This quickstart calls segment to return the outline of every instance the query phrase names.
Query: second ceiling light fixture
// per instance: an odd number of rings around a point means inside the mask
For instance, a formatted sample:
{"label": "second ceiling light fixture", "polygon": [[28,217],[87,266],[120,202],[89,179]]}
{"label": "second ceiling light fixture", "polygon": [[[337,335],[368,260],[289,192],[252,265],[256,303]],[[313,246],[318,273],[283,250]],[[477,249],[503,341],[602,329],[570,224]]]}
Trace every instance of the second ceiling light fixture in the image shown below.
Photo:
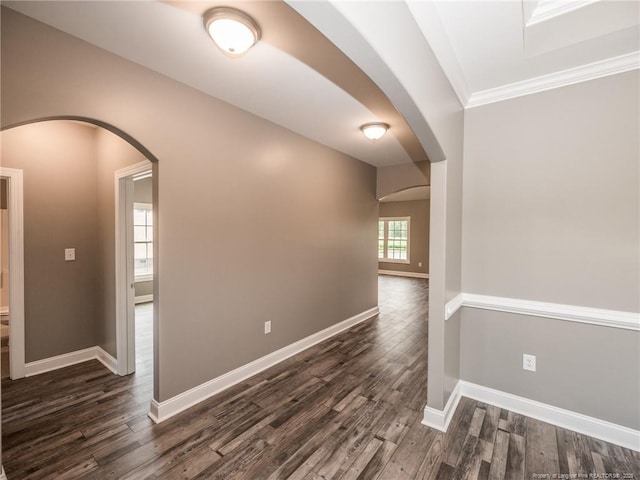
{"label": "second ceiling light fixture", "polygon": [[[227,55],[233,57],[241,56],[260,40],[261,31],[258,25],[252,17],[242,11],[228,7],[215,7],[206,11],[203,16],[205,28],[216,45]],[[378,122],[362,125],[360,129],[366,137],[373,141],[381,139],[389,128],[389,124]]]}

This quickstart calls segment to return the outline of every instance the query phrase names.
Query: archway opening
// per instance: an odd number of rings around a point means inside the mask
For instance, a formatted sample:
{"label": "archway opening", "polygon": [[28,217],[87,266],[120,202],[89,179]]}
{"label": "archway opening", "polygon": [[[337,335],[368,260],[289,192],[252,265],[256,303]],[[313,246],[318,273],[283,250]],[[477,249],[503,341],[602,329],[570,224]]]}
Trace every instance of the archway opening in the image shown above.
{"label": "archway opening", "polygon": [[[154,185],[150,190],[156,193],[157,160],[141,144],[119,129],[100,121],[79,117],[55,117],[10,126],[2,131],[2,164],[0,174],[6,182],[8,214],[9,311],[7,315],[8,345],[12,379],[35,375],[95,359],[114,373],[128,373],[119,368],[121,339],[117,332],[123,329],[135,338],[135,328],[127,329],[126,324],[134,319],[121,318],[117,305],[118,291],[127,279],[117,269],[117,183],[115,173],[136,165],[145,165],[145,172]],[[148,378],[143,383],[148,386],[141,394],[151,400],[153,391],[153,331],[155,322],[146,320],[148,347],[139,349],[146,353],[144,373]],[[157,244],[152,214],[145,228],[145,261],[150,266],[146,276],[153,282],[154,265],[157,261]],[[135,255],[133,198],[129,217],[132,221],[130,253],[132,272]],[[155,213],[158,203],[156,194],[150,202]],[[135,297],[135,285],[130,285],[131,304]]]}

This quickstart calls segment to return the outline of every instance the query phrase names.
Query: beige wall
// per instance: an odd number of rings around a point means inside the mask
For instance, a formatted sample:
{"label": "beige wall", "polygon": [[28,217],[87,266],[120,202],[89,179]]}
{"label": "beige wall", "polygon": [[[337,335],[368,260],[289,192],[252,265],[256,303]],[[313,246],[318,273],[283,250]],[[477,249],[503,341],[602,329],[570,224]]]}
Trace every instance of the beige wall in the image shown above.
{"label": "beige wall", "polygon": [[[468,110],[465,125],[463,292],[632,312],[640,312],[640,161],[640,77],[635,71]],[[639,332],[467,308],[463,309],[461,365],[463,379],[638,429],[640,425],[640,337]],[[534,375],[522,370],[522,353],[537,355],[538,370]],[[588,393],[597,384],[597,394]]]}
{"label": "beige wall", "polygon": [[377,170],[377,198],[380,199],[390,194],[412,187],[430,185],[430,166],[429,162],[417,162],[419,163],[404,164],[385,167],[379,167]]}
{"label": "beige wall", "polygon": [[[96,340],[98,240],[97,229],[98,220],[96,196],[96,162],[94,152],[94,131],[90,128],[65,122],[47,122],[19,127],[2,132],[2,166],[24,170],[24,269],[25,307],[25,361],[30,362],[93,346]],[[64,262],[64,248],[76,248],[76,261]]]}
{"label": "beige wall", "polygon": [[[105,130],[63,121],[50,121],[26,125],[2,132],[2,166],[24,170],[25,274],[25,335],[26,363],[97,345],[115,356],[115,252],[114,171],[145,158],[121,138]],[[64,249],[75,247],[77,261],[64,263]]]}
{"label": "beige wall", "polygon": [[[377,305],[377,270],[375,238],[377,230],[376,169],[130,62],[8,10],[2,10],[2,126],[39,118],[71,113],[115,125],[147,148],[158,161],[154,174],[154,201],[157,207],[157,280],[154,285],[156,334],[155,400],[164,400]],[[272,334],[264,336],[262,323],[272,320]]]}
{"label": "beige wall", "polygon": [[[380,217],[411,217],[410,230],[410,264],[386,262],[378,262],[379,269],[402,272],[424,273],[428,273],[429,241],[429,200],[418,200],[414,201],[386,202],[380,202]],[[419,262],[423,266],[418,266]]]}

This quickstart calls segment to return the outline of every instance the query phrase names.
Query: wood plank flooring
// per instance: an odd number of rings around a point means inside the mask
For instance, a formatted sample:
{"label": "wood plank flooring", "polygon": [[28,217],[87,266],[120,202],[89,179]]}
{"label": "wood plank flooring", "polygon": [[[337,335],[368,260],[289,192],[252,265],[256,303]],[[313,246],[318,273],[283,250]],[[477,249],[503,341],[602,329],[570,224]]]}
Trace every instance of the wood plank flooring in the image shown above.
{"label": "wood plank flooring", "polygon": [[[604,478],[605,472],[640,479],[640,454],[504,410],[463,398],[446,435],[420,424],[426,399],[427,280],[380,276],[380,317],[362,323],[156,426],[147,417],[151,395],[151,366],[149,334],[137,348],[147,356],[139,361],[136,374],[126,377],[114,376],[95,360],[27,379],[2,382],[2,458],[9,480],[48,479],[300,479],[398,480],[421,479],[530,479],[536,474],[575,474],[564,478]],[[150,307],[138,308],[141,323],[151,321]]]}

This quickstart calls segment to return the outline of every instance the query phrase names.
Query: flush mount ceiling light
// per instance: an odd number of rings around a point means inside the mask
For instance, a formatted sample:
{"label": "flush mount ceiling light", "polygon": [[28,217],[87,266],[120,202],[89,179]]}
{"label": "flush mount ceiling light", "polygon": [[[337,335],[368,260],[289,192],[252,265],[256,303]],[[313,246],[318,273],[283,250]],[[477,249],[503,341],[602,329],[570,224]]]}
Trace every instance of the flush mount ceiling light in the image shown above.
{"label": "flush mount ceiling light", "polygon": [[371,140],[375,141],[381,138],[386,132],[389,128],[389,124],[377,122],[375,123],[369,123],[361,126],[360,128],[364,135]]}
{"label": "flush mount ceiling light", "polygon": [[240,56],[255,44],[260,38],[261,31],[255,21],[248,15],[241,11],[227,7],[215,7],[205,12],[203,16],[204,24],[205,28],[217,46],[226,54],[233,57]]}

